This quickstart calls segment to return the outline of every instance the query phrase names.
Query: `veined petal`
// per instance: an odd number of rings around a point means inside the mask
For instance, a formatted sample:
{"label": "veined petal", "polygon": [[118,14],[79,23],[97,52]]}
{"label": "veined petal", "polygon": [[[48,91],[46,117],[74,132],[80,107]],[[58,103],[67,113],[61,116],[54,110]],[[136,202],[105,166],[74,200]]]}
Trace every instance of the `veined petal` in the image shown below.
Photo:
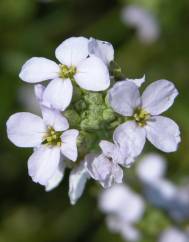
{"label": "veined petal", "polygon": [[132,157],[136,157],[137,156],[142,152],[145,142],[146,138],[146,134],[145,129],[140,127],[133,121],[127,121],[127,122],[120,125],[116,128],[114,132],[113,137],[114,142],[118,144],[121,147],[125,147],[123,148],[128,149],[128,155]]}
{"label": "veined petal", "polygon": [[57,48],[55,52],[56,57],[61,63],[66,65],[69,66],[77,66],[79,62],[80,62],[86,58],[89,54],[88,47],[88,39],[83,37],[71,37],[62,42]]}
{"label": "veined petal", "polygon": [[23,65],[20,73],[19,76],[23,81],[31,83],[35,83],[51,79],[57,78],[58,76],[59,71],[59,67],[55,62],[45,58],[41,57],[34,57],[30,59]]}
{"label": "veined petal", "polygon": [[64,132],[61,137],[62,142],[61,151],[64,156],[73,161],[76,161],[77,159],[78,154],[77,149],[77,138],[79,134],[79,131],[75,129],[71,129]]}
{"label": "veined petal", "polygon": [[91,91],[101,91],[105,90],[109,87],[110,83],[110,79],[108,70],[105,64],[97,57],[93,55],[90,56],[83,61],[77,66],[77,72],[75,76],[74,77],[77,83],[81,88]]}
{"label": "veined petal", "polygon": [[7,124],[7,133],[9,140],[17,146],[20,147],[35,147],[39,145],[43,140],[43,138],[47,130],[47,128],[45,124],[42,119],[38,116],[31,113],[23,112],[14,114],[8,119]]}
{"label": "veined petal", "polygon": [[93,54],[98,57],[107,65],[109,65],[110,62],[114,60],[114,50],[112,44],[108,42],[94,39],[95,38],[90,38],[89,41],[89,53],[92,54]]}
{"label": "veined petal", "polygon": [[53,127],[55,130],[56,131],[63,131],[69,128],[69,124],[67,119],[58,111],[54,109],[51,109],[43,106],[41,107],[43,119],[47,126]]}
{"label": "veined petal", "polygon": [[81,196],[84,190],[86,183],[86,182],[89,177],[88,173],[84,164],[84,162],[81,162],[80,165],[76,166],[71,172],[69,178],[69,195],[70,201],[72,205],[76,204],[77,201]]}
{"label": "veined petal", "polygon": [[134,112],[134,111],[141,103],[140,94],[137,86],[133,83],[129,81],[121,81],[119,82],[118,82],[109,90],[108,95],[109,102],[114,111],[124,116],[132,116]]}
{"label": "veined petal", "polygon": [[172,120],[166,117],[160,116],[154,116],[151,121],[149,121],[146,127],[147,137],[150,142],[157,148],[165,152],[173,152],[177,150],[179,142],[181,141],[180,136],[180,131],[178,125]]}
{"label": "veined petal", "polygon": [[32,178],[33,181],[42,185],[47,186],[51,178],[56,174],[57,168],[59,164],[60,158],[60,148],[58,147],[52,147],[45,145],[41,145],[39,148],[35,149],[34,153],[31,155],[28,161],[28,170],[29,174]]}
{"label": "veined petal", "polygon": [[71,101],[72,97],[73,87],[71,81],[68,79],[63,80],[59,78],[58,78],[51,81],[46,88],[44,92],[43,99],[44,103],[48,103],[52,105],[50,106],[61,111],[64,111],[69,105]]}
{"label": "veined petal", "polygon": [[45,186],[45,190],[48,192],[52,190],[57,187],[62,180],[64,176],[65,166],[63,160],[60,160],[59,164],[54,174],[48,181],[47,185]]}
{"label": "veined petal", "polygon": [[150,84],[145,90],[142,95],[142,105],[144,109],[148,112],[153,115],[158,115],[167,110],[173,103],[175,98],[178,94],[178,90],[175,87],[173,83],[167,80],[159,80]]}

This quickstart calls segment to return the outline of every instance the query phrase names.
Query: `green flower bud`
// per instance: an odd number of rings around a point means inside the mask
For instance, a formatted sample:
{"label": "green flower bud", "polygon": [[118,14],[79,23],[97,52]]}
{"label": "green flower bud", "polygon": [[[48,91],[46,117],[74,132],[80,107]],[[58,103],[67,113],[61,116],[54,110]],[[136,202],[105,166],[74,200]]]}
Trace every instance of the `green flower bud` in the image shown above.
{"label": "green flower bud", "polygon": [[89,92],[85,94],[84,97],[85,101],[90,104],[94,104],[99,105],[103,103],[103,97],[101,93]]}
{"label": "green flower bud", "polygon": [[113,121],[115,119],[115,115],[112,109],[108,108],[109,109],[105,109],[103,112],[103,119],[106,121]]}
{"label": "green flower bud", "polygon": [[110,72],[116,81],[122,80],[125,79],[125,76],[122,72],[121,68],[116,62],[112,61],[110,64],[110,68],[109,66]]}
{"label": "green flower bud", "polygon": [[70,126],[71,127],[79,127],[79,126],[81,119],[79,115],[76,111],[72,109],[69,109],[64,112],[64,116],[68,119]]}
{"label": "green flower bud", "polygon": [[75,103],[74,104],[75,109],[79,112],[80,112],[86,109],[87,107],[86,103],[84,102],[86,101],[80,100]]}
{"label": "green flower bud", "polygon": [[80,128],[83,130],[91,131],[92,130],[98,130],[100,128],[99,121],[94,119],[85,119],[83,120],[82,120],[80,124]]}

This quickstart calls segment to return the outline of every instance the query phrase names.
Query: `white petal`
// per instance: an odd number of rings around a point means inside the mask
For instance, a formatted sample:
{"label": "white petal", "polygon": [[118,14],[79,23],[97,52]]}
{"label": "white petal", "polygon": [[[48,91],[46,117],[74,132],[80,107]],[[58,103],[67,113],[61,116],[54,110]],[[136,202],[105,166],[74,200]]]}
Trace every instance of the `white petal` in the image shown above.
{"label": "white petal", "polygon": [[143,93],[142,98],[142,104],[143,108],[151,114],[154,115],[158,115],[163,112],[167,110],[173,103],[175,98],[178,94],[178,92],[173,83],[167,80],[159,80],[152,83],[147,87]]}
{"label": "white petal", "polygon": [[62,143],[61,150],[62,154],[72,161],[76,161],[77,159],[78,154],[77,149],[77,138],[79,134],[79,131],[75,129],[71,129],[64,132],[61,137]]}
{"label": "white petal", "polygon": [[42,106],[41,108],[42,112],[43,119],[47,126],[53,127],[55,130],[56,131],[63,131],[69,128],[69,124],[67,120],[59,111]]}
{"label": "white petal", "polygon": [[157,181],[157,180],[161,178],[165,175],[166,165],[165,159],[161,156],[155,153],[150,153],[152,154],[145,155],[140,161],[137,167],[137,174],[141,181],[142,180],[144,182],[148,182],[152,183]]}
{"label": "white petal", "polygon": [[112,44],[108,42],[94,39],[95,38],[90,38],[89,43],[89,50],[90,54],[93,54],[98,57],[107,65],[109,65],[110,62],[114,60],[114,50]]}
{"label": "white petal", "polygon": [[159,242],[188,242],[189,240],[189,235],[188,235],[182,231],[175,227],[171,227],[167,229],[163,231],[163,232],[160,237]]}
{"label": "white petal", "polygon": [[136,86],[141,87],[141,86],[145,81],[145,74],[142,78],[134,79],[130,79],[128,78],[125,80],[133,82]]}
{"label": "white petal", "polygon": [[165,152],[173,152],[177,150],[179,142],[180,142],[180,131],[178,125],[172,120],[166,117],[160,116],[154,116],[151,121],[149,121],[146,127],[147,135],[148,140],[157,148]]}
{"label": "white petal", "polygon": [[100,147],[104,155],[108,157],[112,157],[114,152],[115,147],[114,147],[115,145],[111,142],[104,140],[102,140],[99,144]]}
{"label": "white petal", "polygon": [[110,161],[102,154],[96,157],[90,156],[86,157],[86,166],[88,170],[88,172],[92,178],[101,182],[105,181],[108,178],[110,174],[112,165]]}
{"label": "white petal", "polygon": [[45,190],[48,192],[52,190],[57,187],[62,180],[64,176],[65,166],[62,160],[60,160],[59,164],[54,174],[48,181],[47,185],[45,186]]}
{"label": "white petal", "polygon": [[124,116],[132,116],[134,111],[141,103],[140,94],[137,86],[133,83],[129,81],[121,81],[119,82],[118,82],[110,89],[108,95],[109,93],[108,99],[109,97],[109,102],[114,111]]}
{"label": "white petal", "polygon": [[28,168],[29,174],[32,178],[33,181],[42,185],[47,186],[51,178],[56,174],[57,168],[59,164],[60,158],[60,148],[58,147],[52,147],[45,145],[43,145],[34,151],[34,152],[30,157],[28,161]]}
{"label": "white petal", "polygon": [[73,87],[71,81],[68,79],[63,80],[59,78],[58,78],[51,81],[46,88],[44,92],[43,99],[44,103],[50,103],[52,107],[61,111],[64,111],[69,105],[71,101],[72,97]]}
{"label": "white petal", "polygon": [[127,121],[127,122],[120,125],[116,128],[114,132],[113,137],[115,143],[119,144],[120,147],[124,146],[123,147],[126,149],[128,149],[128,155],[132,157],[135,157],[139,155],[142,151],[145,143],[146,135],[145,129],[140,127],[133,121]]}
{"label": "white petal", "polygon": [[80,62],[86,58],[89,54],[88,47],[88,39],[83,37],[72,37],[62,42],[57,48],[55,52],[56,57],[61,63],[66,65],[69,66],[74,65],[72,66],[77,66],[79,62]]}
{"label": "white petal", "polygon": [[91,91],[101,91],[105,90],[109,87],[110,83],[110,79],[108,70],[106,66],[99,58],[94,56],[95,55],[92,55],[80,63],[77,67],[77,72],[75,76],[74,77],[77,83],[81,88]]}
{"label": "white petal", "polygon": [[37,146],[41,143],[46,132],[47,128],[42,119],[36,115],[30,113],[22,112],[23,113],[18,113],[14,114],[8,119],[7,124],[7,133],[8,137],[12,143],[19,147],[33,147]]}
{"label": "white petal", "polygon": [[88,173],[85,167],[84,162],[81,162],[80,165],[76,166],[72,171],[70,174],[69,179],[69,196],[71,204],[74,205],[81,196],[84,190],[86,183],[86,182],[89,177]]}
{"label": "white petal", "polygon": [[38,102],[41,103],[43,95],[45,88],[46,87],[41,84],[38,84],[34,86],[34,92]]}
{"label": "white petal", "polygon": [[118,184],[123,182],[123,171],[121,167],[117,164],[113,164],[112,171],[113,178],[115,183],[119,183]]}
{"label": "white petal", "polygon": [[59,71],[59,67],[55,62],[45,58],[39,57],[34,57],[30,59],[23,65],[20,73],[19,76],[23,81],[31,83],[35,83],[51,79],[57,78],[58,76]]}

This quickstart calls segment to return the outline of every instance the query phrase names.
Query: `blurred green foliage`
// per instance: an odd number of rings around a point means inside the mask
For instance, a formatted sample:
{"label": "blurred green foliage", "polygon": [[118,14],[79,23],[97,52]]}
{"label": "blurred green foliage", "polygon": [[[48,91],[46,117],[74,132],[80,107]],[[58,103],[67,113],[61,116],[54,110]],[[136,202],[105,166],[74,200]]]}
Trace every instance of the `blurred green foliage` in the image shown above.
{"label": "blurred green foliage", "polygon": [[[104,223],[104,218],[98,210],[96,196],[99,190],[91,181],[81,199],[73,208],[68,202],[68,174],[57,189],[49,193],[44,192],[43,188],[32,182],[27,173],[27,159],[32,150],[17,148],[7,140],[5,123],[10,114],[19,111],[30,111],[24,104],[19,103],[18,91],[24,84],[18,79],[18,74],[23,63],[32,56],[43,56],[54,60],[54,49],[66,38],[72,36],[83,36],[96,38],[112,42],[116,50],[116,60],[129,78],[141,77],[145,72],[148,83],[163,78],[174,81],[179,90],[180,94],[169,114],[180,125],[182,132],[182,142],[177,153],[166,155],[169,161],[168,166],[169,177],[180,184],[184,176],[188,176],[189,170],[189,99],[188,95],[189,81],[189,32],[188,28],[189,18],[189,0],[176,1],[168,0],[57,0],[46,1],[28,0],[0,0],[0,80],[1,84],[0,91],[0,206],[0,242],[67,242],[72,241],[85,242],[117,242],[122,241],[119,235],[112,235],[107,229]],[[155,14],[161,26],[161,34],[159,39],[154,43],[146,45],[140,42],[136,37],[135,30],[124,24],[121,20],[120,14],[122,7],[133,3],[142,6]],[[143,221],[139,226],[144,233],[143,241],[148,242],[155,241],[160,230],[167,226],[170,222],[164,213],[150,207],[147,212]],[[156,150],[149,145],[145,151]],[[136,180],[132,177],[127,183]]]}

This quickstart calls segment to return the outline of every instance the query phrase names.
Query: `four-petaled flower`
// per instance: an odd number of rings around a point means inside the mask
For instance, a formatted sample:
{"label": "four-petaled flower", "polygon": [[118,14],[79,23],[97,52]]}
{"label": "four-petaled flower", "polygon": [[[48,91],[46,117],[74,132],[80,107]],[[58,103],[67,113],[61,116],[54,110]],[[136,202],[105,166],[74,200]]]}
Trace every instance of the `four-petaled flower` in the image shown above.
{"label": "four-petaled flower", "polygon": [[110,79],[108,69],[102,60],[94,54],[89,53],[89,39],[82,37],[71,37],[60,44],[57,48],[55,52],[56,58],[62,63],[58,65],[58,64],[48,59],[40,57],[35,57],[28,60],[23,66],[19,76],[23,81],[31,83],[38,83],[47,80],[52,80],[48,85],[45,90],[43,95],[43,99],[44,103],[48,103],[52,107],[59,110],[64,111],[70,103],[72,98],[73,88],[72,82],[76,82],[81,88],[91,91],[101,91],[105,90],[109,87],[110,83]]}
{"label": "four-petaled flower", "polygon": [[69,126],[67,119],[59,112],[42,106],[42,118],[31,113],[23,112],[14,114],[8,119],[7,124],[7,131],[8,137],[12,143],[19,147],[34,147],[34,152],[30,157],[28,161],[28,168],[29,174],[34,182],[39,183],[45,186],[46,190],[50,190],[57,186],[62,179],[64,173],[65,165],[63,161],[65,157],[73,161],[77,161],[77,147],[76,143],[79,132],[75,129],[68,130]]}
{"label": "four-petaled flower", "polygon": [[141,97],[138,88],[135,84],[130,81],[121,81],[117,83],[110,89],[109,94],[109,102],[114,111],[126,117],[129,117],[129,121],[118,126],[123,129],[122,136],[129,135],[128,129],[133,131],[131,135],[138,134],[138,143],[141,148],[141,152],[145,142],[146,137],[155,147],[165,152],[171,152],[176,151],[178,144],[180,141],[180,133],[178,125],[172,120],[166,117],[160,116],[160,114],[168,109],[173,103],[175,98],[178,94],[178,92],[174,85],[168,80],[159,80],[154,82],[147,87],[143,93]]}

